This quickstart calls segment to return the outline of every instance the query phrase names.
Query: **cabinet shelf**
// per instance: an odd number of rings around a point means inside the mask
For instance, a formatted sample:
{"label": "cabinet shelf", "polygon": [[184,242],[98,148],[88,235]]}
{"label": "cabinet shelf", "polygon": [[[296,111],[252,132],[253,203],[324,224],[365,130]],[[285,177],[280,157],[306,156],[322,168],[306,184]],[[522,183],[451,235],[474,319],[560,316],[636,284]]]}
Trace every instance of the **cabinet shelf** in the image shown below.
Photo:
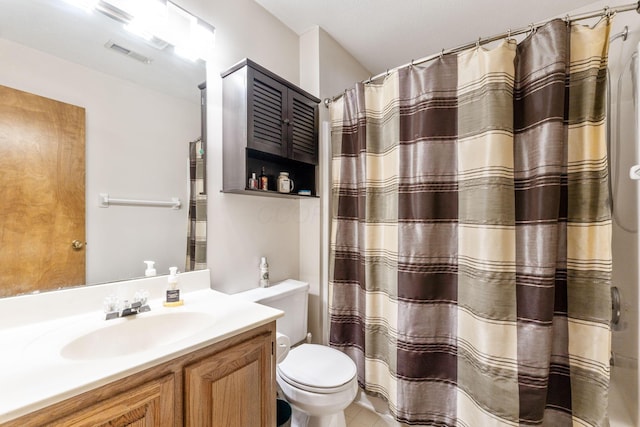
{"label": "cabinet shelf", "polygon": [[222,193],[233,194],[239,194],[255,196],[269,197],[276,198],[299,199],[309,199],[320,198],[316,195],[303,195],[295,193],[286,194],[275,191],[268,190],[268,191],[245,188],[246,189],[228,190],[221,190]]}

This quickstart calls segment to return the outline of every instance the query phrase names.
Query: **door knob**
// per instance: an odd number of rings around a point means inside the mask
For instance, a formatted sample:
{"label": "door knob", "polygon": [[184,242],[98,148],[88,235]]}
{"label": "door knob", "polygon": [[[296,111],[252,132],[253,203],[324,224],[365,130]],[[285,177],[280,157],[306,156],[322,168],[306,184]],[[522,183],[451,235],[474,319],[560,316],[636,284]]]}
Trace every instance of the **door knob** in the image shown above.
{"label": "door knob", "polygon": [[77,240],[73,240],[72,243],[72,247],[74,250],[78,250],[82,249],[84,245],[83,244],[81,241]]}

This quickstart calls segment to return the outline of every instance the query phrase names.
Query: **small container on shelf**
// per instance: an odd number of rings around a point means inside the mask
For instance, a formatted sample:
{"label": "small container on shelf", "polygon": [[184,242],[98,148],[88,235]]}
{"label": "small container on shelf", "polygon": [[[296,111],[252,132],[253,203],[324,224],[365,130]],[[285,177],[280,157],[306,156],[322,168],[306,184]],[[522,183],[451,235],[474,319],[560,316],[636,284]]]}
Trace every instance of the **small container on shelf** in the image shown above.
{"label": "small container on shelf", "polygon": [[294,188],[294,181],[289,178],[289,173],[282,171],[279,176],[277,180],[277,188],[278,192],[283,193],[290,193]]}
{"label": "small container on shelf", "polygon": [[268,181],[269,183],[268,177],[265,172],[265,169],[263,165],[261,172],[261,174],[259,178],[259,189],[264,191],[268,191]]}
{"label": "small container on shelf", "polygon": [[258,180],[256,176],[256,173],[255,172],[251,174],[251,178],[249,178],[248,184],[248,188],[253,190],[257,190],[258,188]]}

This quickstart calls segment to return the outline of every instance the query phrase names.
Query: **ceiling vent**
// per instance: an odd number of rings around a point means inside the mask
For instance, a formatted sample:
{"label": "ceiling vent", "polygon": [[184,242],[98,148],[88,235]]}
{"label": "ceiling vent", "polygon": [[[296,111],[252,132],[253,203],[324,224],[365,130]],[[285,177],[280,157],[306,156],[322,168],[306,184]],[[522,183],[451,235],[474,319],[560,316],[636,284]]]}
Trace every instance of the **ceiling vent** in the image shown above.
{"label": "ceiling vent", "polygon": [[150,64],[152,61],[152,59],[146,56],[131,50],[118,44],[111,40],[109,40],[104,46],[107,48],[125,55],[141,62],[145,64]]}

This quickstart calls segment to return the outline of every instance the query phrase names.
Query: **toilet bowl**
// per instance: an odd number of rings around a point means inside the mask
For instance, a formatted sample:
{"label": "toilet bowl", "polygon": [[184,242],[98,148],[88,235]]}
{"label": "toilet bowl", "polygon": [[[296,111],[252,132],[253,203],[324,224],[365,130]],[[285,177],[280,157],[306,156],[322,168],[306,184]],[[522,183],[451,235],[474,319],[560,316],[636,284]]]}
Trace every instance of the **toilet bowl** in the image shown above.
{"label": "toilet bowl", "polygon": [[344,409],[351,404],[357,393],[358,384],[355,364],[349,357],[337,350],[325,346],[313,344],[303,344],[291,350],[283,361],[276,367],[276,376],[277,382],[284,396],[294,409],[293,426],[305,425],[309,427],[346,427]]}
{"label": "toilet bowl", "polygon": [[293,280],[287,280],[267,288],[258,288],[236,294],[240,298],[282,310],[286,314],[277,320],[276,380],[280,390],[293,409],[292,427],[346,427],[344,409],[350,405],[356,396],[358,387],[356,365],[346,354],[327,346],[303,343],[290,349],[290,343],[304,342],[307,332],[308,283]]}

